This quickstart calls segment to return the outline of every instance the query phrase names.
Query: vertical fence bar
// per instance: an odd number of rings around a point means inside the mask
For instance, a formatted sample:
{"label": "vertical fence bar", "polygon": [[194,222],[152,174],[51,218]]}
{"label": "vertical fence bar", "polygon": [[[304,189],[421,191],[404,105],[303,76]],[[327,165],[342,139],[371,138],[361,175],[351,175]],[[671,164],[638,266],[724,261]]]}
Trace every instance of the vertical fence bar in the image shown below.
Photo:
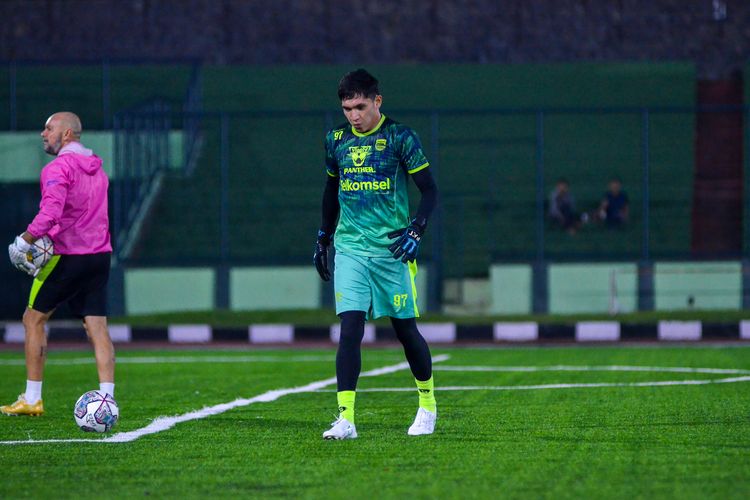
{"label": "vertical fence bar", "polygon": [[536,256],[532,268],[533,272],[532,279],[532,310],[536,313],[546,313],[548,309],[548,290],[547,267],[545,260],[545,250],[544,203],[545,199],[544,190],[545,175],[544,156],[544,111],[540,110],[536,112],[535,143],[536,186],[535,209],[536,215],[535,221],[536,231]]}
{"label": "vertical fence bar", "polygon": [[119,235],[122,230],[122,181],[121,177],[122,153],[122,134],[119,116],[113,116],[113,123],[114,151],[112,170],[112,176],[110,183],[113,198],[112,203],[113,212],[112,217],[113,224],[110,230],[110,238],[113,246],[112,259],[112,267],[110,272],[108,300],[109,311],[111,315],[121,316],[126,314],[124,282],[124,268],[122,260],[122,248]]}
{"label": "vertical fence bar", "polygon": [[644,260],[650,260],[650,113],[648,107],[641,111],[642,123],[641,152],[642,180],[642,205],[643,217],[641,258]]}
{"label": "vertical fence bar", "polygon": [[[431,225],[432,237],[432,264],[428,276],[427,309],[431,311],[440,311],[442,307],[443,297],[443,229],[442,204],[438,203],[432,216],[433,220]],[[435,180],[439,187],[440,170],[439,141],[439,115],[438,111],[433,111],[430,116],[431,134],[430,169]]]}
{"label": "vertical fence bar", "polygon": [[746,105],[743,110],[744,146],[744,192],[743,235],[743,247],[742,252],[744,259],[750,260],[750,106]]}
{"label": "vertical fence bar", "polygon": [[742,272],[742,309],[750,309],[750,106],[746,105],[743,110],[744,146],[744,170],[743,174],[744,184],[744,188],[743,192],[744,200],[743,225]]}
{"label": "vertical fence bar", "polygon": [[114,162],[112,166],[112,176],[111,183],[112,187],[113,201],[112,205],[113,209],[113,229],[110,233],[115,246],[113,254],[118,261],[121,251],[119,237],[120,232],[122,228],[122,206],[121,179],[122,175],[120,170],[123,161],[122,156],[122,142],[120,122],[120,116],[115,116],[113,121],[114,151]]}
{"label": "vertical fence bar", "polygon": [[641,258],[638,265],[638,310],[643,311],[649,311],[654,309],[654,267],[651,261],[650,242],[650,112],[648,108],[644,108],[641,112],[641,156],[642,178],[642,206],[643,216]]}
{"label": "vertical fence bar", "polygon": [[220,141],[221,145],[220,156],[220,232],[221,246],[220,253],[222,261],[227,261],[229,256],[228,200],[229,180],[229,118],[227,113],[222,113],[220,119]]}
{"label": "vertical fence bar", "polygon": [[109,129],[112,127],[111,108],[111,84],[110,65],[109,61],[105,60],[102,63],[102,102],[103,124],[103,129]]}
{"label": "vertical fence bar", "polygon": [[[321,298],[320,303],[323,308],[334,308],[335,304],[334,299],[335,293],[332,280],[327,281],[319,280],[320,292],[320,296]],[[326,111],[323,115],[324,133],[330,130],[334,127],[334,117],[332,111]],[[331,261],[335,258],[335,250],[334,245],[331,245],[329,249]],[[322,195],[322,186],[320,192]]]}
{"label": "vertical fence bar", "polygon": [[15,131],[17,128],[17,65],[16,61],[11,61],[9,68],[9,105],[10,121],[9,126],[11,131]]}
{"label": "vertical fence bar", "polygon": [[225,112],[220,115],[220,242],[220,262],[216,270],[215,293],[215,307],[222,309],[228,309],[230,304],[229,295],[229,254],[230,250],[229,243],[230,239],[229,228],[229,162],[230,148],[229,139],[230,123],[228,114]]}

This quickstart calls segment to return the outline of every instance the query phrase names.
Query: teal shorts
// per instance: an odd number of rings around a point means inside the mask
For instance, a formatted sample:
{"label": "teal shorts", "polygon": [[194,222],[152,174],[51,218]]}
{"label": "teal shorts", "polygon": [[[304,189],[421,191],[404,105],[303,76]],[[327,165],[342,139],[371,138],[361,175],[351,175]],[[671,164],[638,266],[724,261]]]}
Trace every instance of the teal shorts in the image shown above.
{"label": "teal shorts", "polygon": [[337,252],[335,256],[334,284],[337,315],[349,311],[365,311],[370,319],[386,316],[403,319],[419,317],[415,279],[417,271],[416,262],[404,263],[391,257],[367,257]]}

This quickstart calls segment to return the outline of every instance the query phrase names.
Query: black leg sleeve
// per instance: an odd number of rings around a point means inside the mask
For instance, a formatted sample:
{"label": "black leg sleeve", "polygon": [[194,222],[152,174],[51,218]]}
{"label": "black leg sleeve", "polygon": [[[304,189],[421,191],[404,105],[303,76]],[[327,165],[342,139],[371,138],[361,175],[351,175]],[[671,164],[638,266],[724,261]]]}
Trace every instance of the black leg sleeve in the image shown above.
{"label": "black leg sleeve", "polygon": [[362,311],[348,311],[340,314],[341,322],[341,333],[336,358],[336,370],[338,391],[351,391],[356,390],[356,386],[361,369],[361,344],[364,334],[364,329],[366,313]]}
{"label": "black leg sleeve", "polygon": [[408,319],[403,319],[391,318],[391,322],[397,336],[398,340],[402,343],[406,357],[415,378],[420,381],[427,381],[432,375],[432,363],[430,350],[425,340],[419,332],[414,318]]}

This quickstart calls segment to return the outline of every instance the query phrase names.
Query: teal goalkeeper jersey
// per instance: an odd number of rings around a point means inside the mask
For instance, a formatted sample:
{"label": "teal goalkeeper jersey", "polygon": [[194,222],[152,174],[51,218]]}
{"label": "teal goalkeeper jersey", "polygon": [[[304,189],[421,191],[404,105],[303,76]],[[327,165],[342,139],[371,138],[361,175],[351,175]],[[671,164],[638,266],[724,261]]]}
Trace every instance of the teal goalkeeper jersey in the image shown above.
{"label": "teal goalkeeper jersey", "polygon": [[383,115],[374,129],[364,134],[358,132],[348,124],[342,125],[328,132],[325,139],[326,167],[328,175],[339,179],[339,191],[340,215],[334,238],[334,244],[337,251],[364,256],[391,256],[388,247],[394,240],[387,238],[388,233],[408,226],[410,222],[408,193],[407,188],[408,176],[429,166],[418,137],[414,130]]}

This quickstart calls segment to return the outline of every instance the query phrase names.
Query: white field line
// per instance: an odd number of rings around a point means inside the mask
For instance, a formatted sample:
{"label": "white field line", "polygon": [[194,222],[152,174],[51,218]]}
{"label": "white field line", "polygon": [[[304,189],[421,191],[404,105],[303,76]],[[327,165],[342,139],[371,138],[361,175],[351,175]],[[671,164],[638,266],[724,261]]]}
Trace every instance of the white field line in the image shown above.
{"label": "white field line", "polygon": [[595,371],[614,372],[658,372],[681,373],[728,374],[750,374],[750,370],[738,369],[703,368],[681,367],[660,367],[638,366],[621,366],[617,365],[605,366],[551,365],[553,366],[441,366],[435,367],[435,371],[480,372],[535,372],[558,371],[583,372]]}
{"label": "white field line", "polygon": [[[134,357],[118,356],[115,364],[166,364],[171,363],[175,364],[186,363],[261,363],[266,362],[270,363],[287,362],[329,362],[334,360],[335,356],[293,356],[289,357],[248,355],[249,356],[158,356]],[[46,361],[46,365],[62,365],[60,366],[95,364],[93,353],[88,358],[50,359]],[[25,366],[25,359],[0,359],[0,366]]]}
{"label": "white field line", "polygon": [[[249,399],[241,398],[230,402],[203,408],[203,409],[172,417],[158,417],[145,427],[131,431],[118,433],[103,439],[59,439],[0,441],[0,445],[36,444],[81,442],[94,443],[120,443],[134,441],[144,436],[165,431],[180,423],[196,420],[223,413],[232,409],[260,402],[271,402],[290,394],[314,392],[332,384],[336,383],[336,378],[332,377],[300,386],[291,388],[272,390]],[[359,376],[366,377],[374,377],[410,368],[406,361],[396,364],[364,372]],[[440,362],[449,359],[448,355],[433,356],[433,362]]]}
{"label": "white field line", "polygon": [[[553,389],[597,388],[610,387],[644,387],[667,386],[694,385],[703,385],[725,383],[750,382],[750,376],[738,377],[709,380],[687,380],[617,383],[564,383],[532,385],[490,386],[441,386],[435,387],[435,391],[473,391],[477,390],[494,391],[532,390]],[[380,388],[358,389],[357,392],[399,392],[412,391],[413,389],[398,387],[400,388]],[[323,389],[315,392],[336,392]]]}

